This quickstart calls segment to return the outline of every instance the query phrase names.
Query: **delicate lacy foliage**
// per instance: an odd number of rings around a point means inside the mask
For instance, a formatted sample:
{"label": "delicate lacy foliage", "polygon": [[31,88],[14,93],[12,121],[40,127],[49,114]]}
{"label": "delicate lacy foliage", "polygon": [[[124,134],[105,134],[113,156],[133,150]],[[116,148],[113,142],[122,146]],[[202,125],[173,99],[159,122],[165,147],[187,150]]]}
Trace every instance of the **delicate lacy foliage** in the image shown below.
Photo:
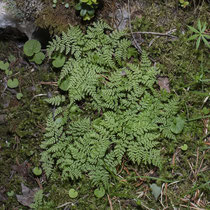
{"label": "delicate lacy foliage", "polygon": [[65,101],[65,96],[62,95],[62,96],[59,95],[54,97],[44,100],[50,104],[58,106],[63,102]]}
{"label": "delicate lacy foliage", "polygon": [[34,199],[34,203],[30,205],[30,208],[35,209],[37,209],[43,205],[43,190],[38,190],[35,194]]}
{"label": "delicate lacy foliage", "polygon": [[172,99],[162,100],[158,91],[154,89],[157,74],[160,72],[152,66],[147,55],[144,51],[142,57],[140,66],[129,63],[126,56],[131,44],[124,36],[123,32],[111,31],[110,27],[101,21],[88,28],[86,35],[84,35],[79,28],[71,27],[67,33],[63,33],[62,38],[56,37],[48,47],[48,51],[49,55],[59,52],[67,55],[68,59],[61,71],[59,82],[61,89],[68,91],[70,103],[66,106],[61,106],[64,100],[63,96],[56,97],[48,100],[51,104],[59,106],[54,113],[50,114],[47,120],[47,126],[44,140],[41,145],[44,150],[42,154],[42,158],[43,166],[48,177],[52,174],[53,170],[59,168],[64,179],[76,179],[80,177],[85,173],[89,176],[94,185],[103,185],[107,187],[110,178],[108,174],[112,173],[117,174],[116,166],[120,164],[124,156],[128,157],[133,163],[140,164],[152,164],[159,167],[161,166],[161,159],[159,142],[164,139],[173,140],[175,136],[170,129],[177,114],[178,108],[178,99]]}

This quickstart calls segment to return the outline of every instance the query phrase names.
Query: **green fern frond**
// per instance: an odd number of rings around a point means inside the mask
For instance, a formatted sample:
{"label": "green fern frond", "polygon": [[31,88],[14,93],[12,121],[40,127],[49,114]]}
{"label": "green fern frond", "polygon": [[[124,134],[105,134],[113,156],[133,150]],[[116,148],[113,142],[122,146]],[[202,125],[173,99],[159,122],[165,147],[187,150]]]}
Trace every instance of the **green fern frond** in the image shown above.
{"label": "green fern frond", "polygon": [[162,160],[160,149],[162,140],[166,140],[171,141],[176,139],[176,135],[170,131],[179,110],[179,100],[170,96],[166,100],[162,100],[159,93],[155,88],[156,78],[160,71],[152,65],[148,57],[147,53],[143,50],[140,65],[130,63],[128,57],[128,50],[131,45],[131,41],[125,38],[126,32],[121,32],[113,31],[106,23],[99,21],[88,27],[86,35],[77,27],[72,27],[60,37],[56,37],[49,44],[47,49],[50,56],[57,52],[66,56],[66,61],[61,71],[58,83],[60,89],[67,92],[69,104],[64,104],[65,97],[61,95],[45,100],[58,107],[47,117],[46,130],[41,147],[43,150],[41,160],[43,163],[43,167],[48,177],[56,171],[60,172],[63,179],[79,179],[84,173],[89,177],[93,185],[98,186],[103,186],[107,188],[113,174],[117,173],[116,167],[121,164],[124,157],[135,164],[152,164],[161,168]]}
{"label": "green fern frond", "polygon": [[55,96],[51,98],[45,99],[46,102],[52,105],[58,106],[65,101],[65,96],[61,95],[57,95],[59,96]]}

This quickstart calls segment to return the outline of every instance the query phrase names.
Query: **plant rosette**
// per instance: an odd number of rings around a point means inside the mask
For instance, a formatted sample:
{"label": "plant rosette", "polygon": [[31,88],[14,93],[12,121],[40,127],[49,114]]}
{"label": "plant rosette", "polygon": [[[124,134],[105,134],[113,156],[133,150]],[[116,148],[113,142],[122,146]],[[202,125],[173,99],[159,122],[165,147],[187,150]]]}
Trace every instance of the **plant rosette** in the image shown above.
{"label": "plant rosette", "polygon": [[59,68],[63,66],[66,60],[66,57],[64,55],[60,54],[57,54],[52,57],[53,61],[52,63],[55,68]]}
{"label": "plant rosette", "polygon": [[10,70],[9,69],[9,63],[7,62],[4,63],[3,61],[0,61],[0,69],[6,72],[4,73],[8,76],[12,75],[12,71]]}
{"label": "plant rosette", "polygon": [[98,4],[97,0],[80,0],[80,2],[79,3],[75,5],[75,9],[78,11],[80,11],[80,15],[83,19],[84,20],[89,20],[93,18],[95,14],[95,10],[97,9],[98,5]]}
{"label": "plant rosette", "polygon": [[186,144],[184,144],[180,147],[182,151],[187,151],[188,147],[188,145]]}
{"label": "plant rosette", "polygon": [[34,167],[33,170],[34,175],[39,176],[42,174],[42,169],[38,167]]}
{"label": "plant rosette", "polygon": [[94,195],[98,198],[102,198],[105,194],[105,189],[102,187],[94,190]]}
{"label": "plant rosette", "polygon": [[45,58],[44,52],[43,54],[41,51],[41,45],[39,41],[35,40],[28,40],[24,45],[23,51],[24,49],[24,54],[29,57],[30,57],[30,61],[32,61],[36,63],[37,64],[41,64],[42,62]]}
{"label": "plant rosette", "polygon": [[7,86],[10,88],[14,88],[18,87],[19,83],[18,79],[14,78],[15,79],[9,79],[7,82]]}
{"label": "plant rosette", "polygon": [[16,96],[16,97],[19,101],[23,96],[23,94],[21,93],[17,93]]}
{"label": "plant rosette", "polygon": [[188,26],[188,27],[192,33],[194,33],[193,35],[188,38],[188,41],[194,40],[198,40],[196,42],[196,49],[197,51],[200,45],[200,42],[203,41],[206,47],[210,48],[210,45],[208,41],[206,40],[210,39],[210,35],[206,33],[205,32],[205,31],[207,27],[206,22],[202,23],[201,24],[200,18],[197,23],[197,29],[191,26]]}
{"label": "plant rosette", "polygon": [[74,189],[73,188],[69,190],[69,197],[72,198],[76,198],[78,196],[78,192]]}
{"label": "plant rosette", "polygon": [[4,71],[8,70],[9,66],[9,63],[7,62],[4,63],[3,61],[0,61],[0,69]]}

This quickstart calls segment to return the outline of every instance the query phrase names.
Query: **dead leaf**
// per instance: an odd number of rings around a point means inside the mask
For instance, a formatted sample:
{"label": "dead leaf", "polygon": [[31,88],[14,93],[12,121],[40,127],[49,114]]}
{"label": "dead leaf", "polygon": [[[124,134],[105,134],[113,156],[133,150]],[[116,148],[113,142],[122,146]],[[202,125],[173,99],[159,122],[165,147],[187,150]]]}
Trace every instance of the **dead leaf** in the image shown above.
{"label": "dead leaf", "polygon": [[5,202],[7,199],[5,195],[4,194],[0,192],[0,202]]}
{"label": "dead leaf", "polygon": [[165,89],[169,94],[170,92],[170,88],[169,81],[168,77],[159,77],[158,80],[158,85],[159,85],[161,89]]}
{"label": "dead leaf", "polygon": [[13,164],[12,169],[16,172],[21,176],[25,178],[27,178],[29,175],[29,165],[27,161],[25,161],[21,164],[14,165]]}
{"label": "dead leaf", "polygon": [[5,195],[6,189],[4,187],[0,187],[0,202],[5,202],[7,200],[7,196]]}
{"label": "dead leaf", "polygon": [[25,206],[30,207],[30,206],[33,202],[34,200],[34,196],[35,194],[38,190],[38,188],[35,188],[31,190],[31,189],[27,187],[22,183],[21,182],[22,191],[22,195],[16,195],[18,202]]}

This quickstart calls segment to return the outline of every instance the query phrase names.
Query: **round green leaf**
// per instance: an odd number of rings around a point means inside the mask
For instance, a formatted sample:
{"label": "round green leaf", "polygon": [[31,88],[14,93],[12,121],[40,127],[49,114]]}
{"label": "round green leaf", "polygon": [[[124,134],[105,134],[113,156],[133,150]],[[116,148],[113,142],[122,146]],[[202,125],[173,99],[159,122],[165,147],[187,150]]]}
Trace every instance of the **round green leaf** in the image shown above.
{"label": "round green leaf", "polygon": [[59,68],[63,66],[65,62],[66,57],[61,54],[60,53],[57,57],[56,55],[52,57],[54,59],[52,63],[55,68]]}
{"label": "round green leaf", "polygon": [[23,94],[21,93],[17,93],[16,96],[16,97],[19,101],[23,96]]}
{"label": "round green leaf", "polygon": [[202,110],[202,113],[205,115],[209,114],[210,110],[208,108],[204,107]]}
{"label": "round green leaf", "polygon": [[86,9],[82,9],[80,12],[80,16],[83,16],[81,17],[86,16],[84,15],[88,12],[87,11]]}
{"label": "round green leaf", "polygon": [[35,40],[28,40],[24,45],[23,51],[24,49],[24,54],[28,56],[32,56],[33,54],[38,53],[41,49],[41,45],[39,41]]}
{"label": "round green leaf", "polygon": [[89,20],[94,16],[91,16],[87,14],[86,14],[84,18],[83,16],[83,20],[87,21],[86,20],[88,21]]}
{"label": "round green leaf", "polygon": [[67,91],[69,88],[70,79],[72,78],[68,77],[66,78],[68,79],[66,79],[59,84],[59,88],[64,91]]}
{"label": "round green leaf", "polygon": [[105,194],[105,189],[103,188],[98,188],[100,189],[95,189],[94,191],[94,195],[98,198],[102,198]]}
{"label": "round green leaf", "polygon": [[185,121],[185,120],[180,117],[176,117],[178,118],[175,118],[174,124],[172,124],[171,128],[170,128],[173,133],[177,134],[181,133],[184,127]]}
{"label": "round green leaf", "polygon": [[186,144],[185,144],[181,146],[181,148],[184,152],[185,151],[188,149],[188,145]]}
{"label": "round green leaf", "polygon": [[70,111],[69,109],[70,113],[74,113],[77,112],[78,108],[78,106],[74,105],[70,108]]}
{"label": "round green leaf", "polygon": [[7,192],[7,194],[10,198],[11,197],[14,195],[14,191],[13,190],[9,192]]}
{"label": "round green leaf", "polygon": [[65,8],[69,8],[69,3],[66,3],[65,6]]}
{"label": "round green leaf", "polygon": [[70,189],[69,192],[69,197],[72,198],[76,198],[78,196],[78,192],[76,190],[72,189]]}
{"label": "round green leaf", "polygon": [[16,57],[14,55],[10,54],[8,58],[9,62],[11,62],[11,63],[16,61]]}
{"label": "round green leaf", "polygon": [[18,79],[14,78],[16,79],[9,79],[7,82],[7,86],[10,88],[14,88],[18,87],[19,83]]}
{"label": "round green leaf", "polygon": [[12,75],[12,70],[11,72],[8,68],[5,72],[6,75],[8,76]]}
{"label": "round green leaf", "polygon": [[57,0],[53,0],[53,3],[56,4],[57,2]]}
{"label": "round green leaf", "polygon": [[91,9],[87,11],[88,13],[88,15],[93,16],[95,12],[95,10],[93,9]]}
{"label": "round green leaf", "polygon": [[34,167],[36,168],[33,168],[33,173],[37,176],[41,175],[42,173],[42,169],[38,167]]}
{"label": "round green leaf", "polygon": [[75,9],[77,10],[81,10],[82,8],[81,3],[79,3],[75,5]]}
{"label": "round green leaf", "polygon": [[137,199],[136,204],[139,206],[141,206],[141,200]]}
{"label": "round green leaf", "polygon": [[38,52],[38,54],[37,52],[31,60],[32,61],[34,61],[37,65],[38,63],[38,65],[42,63],[42,62],[45,58],[45,57],[44,53],[40,52]]}
{"label": "round green leaf", "polygon": [[3,61],[0,61],[0,69],[5,70],[7,70],[9,67],[9,63],[8,62],[4,63]]}
{"label": "round green leaf", "polygon": [[161,188],[154,183],[151,185],[150,186],[150,187],[152,191],[152,193],[155,198],[156,201],[161,193]]}

